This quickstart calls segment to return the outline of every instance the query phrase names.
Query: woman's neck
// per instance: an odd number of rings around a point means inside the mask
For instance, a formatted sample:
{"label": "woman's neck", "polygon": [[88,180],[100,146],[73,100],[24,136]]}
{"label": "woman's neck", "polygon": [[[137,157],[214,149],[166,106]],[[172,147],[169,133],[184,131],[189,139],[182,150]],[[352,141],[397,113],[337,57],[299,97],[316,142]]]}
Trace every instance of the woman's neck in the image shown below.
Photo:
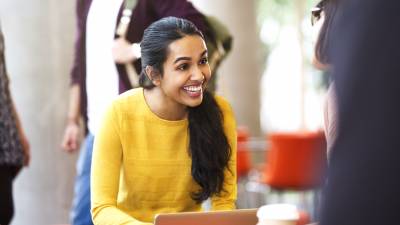
{"label": "woman's neck", "polygon": [[144,96],[147,104],[152,112],[156,114],[159,117],[166,120],[170,120],[173,121],[185,119],[187,118],[187,106],[181,104],[174,101],[172,101],[166,97],[164,93],[157,87],[155,87],[151,89],[144,89]]}

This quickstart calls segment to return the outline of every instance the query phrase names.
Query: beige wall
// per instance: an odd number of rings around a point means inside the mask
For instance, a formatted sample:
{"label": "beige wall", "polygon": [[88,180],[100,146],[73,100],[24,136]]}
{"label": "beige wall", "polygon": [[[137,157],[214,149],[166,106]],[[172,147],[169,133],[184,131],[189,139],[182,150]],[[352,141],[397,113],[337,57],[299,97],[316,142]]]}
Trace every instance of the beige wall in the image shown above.
{"label": "beige wall", "polygon": [[256,136],[260,135],[260,121],[259,117],[260,111],[260,86],[261,70],[260,43],[257,32],[256,21],[256,0],[192,0],[193,4],[200,9],[203,13],[217,17],[228,27],[234,38],[233,49],[227,59],[222,65],[220,71],[218,71],[219,78],[218,85],[219,85],[218,92],[227,98],[232,105],[239,125],[246,125],[250,130],[252,135]]}
{"label": "beige wall", "polygon": [[59,146],[64,126],[68,96],[68,72],[71,65],[74,29],[74,1],[42,0],[0,0],[0,18],[6,42],[6,59],[11,82],[11,89],[26,132],[30,140],[32,155],[32,162],[29,168],[23,170],[15,180],[14,193],[16,210],[13,225],[19,225],[34,224],[43,225],[68,222],[68,213],[70,206],[74,173],[75,157],[62,153]]}

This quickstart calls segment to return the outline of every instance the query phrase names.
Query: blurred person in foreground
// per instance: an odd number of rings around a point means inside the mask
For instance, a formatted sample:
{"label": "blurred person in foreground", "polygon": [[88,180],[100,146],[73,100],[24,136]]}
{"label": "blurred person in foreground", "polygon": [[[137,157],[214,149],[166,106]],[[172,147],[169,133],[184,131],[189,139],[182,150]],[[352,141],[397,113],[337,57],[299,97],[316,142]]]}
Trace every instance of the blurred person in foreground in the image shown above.
{"label": "blurred person in foreground", "polygon": [[322,211],[321,225],[396,225],[400,223],[399,205],[400,199],[400,134],[399,130],[400,124],[400,65],[399,61],[400,57],[400,2],[396,0],[377,1],[373,0],[348,0],[341,2],[331,35],[331,41],[330,54],[338,106],[338,127],[337,138],[333,145],[327,186]]}
{"label": "blurred person in foreground", "polygon": [[[331,75],[331,64],[329,54],[329,46],[331,34],[332,26],[335,16],[338,5],[338,0],[321,0],[312,10],[312,24],[315,30],[318,34],[316,40],[313,62],[314,67],[320,70],[327,72]],[[329,86],[327,93],[326,98],[324,109],[324,127],[325,135],[327,142],[327,153],[328,159],[331,152],[332,146],[337,134],[337,107],[336,98],[333,81]]]}
{"label": "blurred person in foreground", "polygon": [[0,225],[9,225],[14,214],[13,189],[13,181],[23,166],[28,166],[30,161],[30,146],[24,131],[11,95],[9,85],[9,80],[6,69],[4,40],[0,23],[0,107],[0,186]]}

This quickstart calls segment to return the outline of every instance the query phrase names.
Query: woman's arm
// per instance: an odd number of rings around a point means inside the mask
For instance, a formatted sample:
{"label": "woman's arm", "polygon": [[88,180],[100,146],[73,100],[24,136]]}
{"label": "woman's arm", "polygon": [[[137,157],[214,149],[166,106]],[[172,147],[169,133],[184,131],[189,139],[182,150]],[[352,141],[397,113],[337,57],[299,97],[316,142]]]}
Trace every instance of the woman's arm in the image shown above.
{"label": "woman's arm", "polygon": [[232,109],[228,102],[220,97],[216,97],[218,104],[222,111],[224,120],[223,125],[226,137],[231,148],[231,157],[228,165],[229,169],[225,170],[225,176],[224,185],[222,193],[218,196],[214,196],[211,198],[212,202],[212,210],[231,210],[236,208],[235,204],[237,197],[237,182],[236,165],[237,143],[237,138],[236,123]]}
{"label": "woman's arm", "polygon": [[68,113],[68,118],[67,123],[62,141],[61,146],[64,150],[70,153],[72,153],[78,150],[79,148],[80,127],[79,123],[80,117],[80,100],[81,102],[80,95],[80,88],[79,84],[73,84],[70,88],[70,95]]}
{"label": "woman's arm", "polygon": [[118,115],[113,104],[107,111],[98,132],[95,137],[92,161],[91,178],[91,211],[94,224],[99,225],[119,224],[130,225],[141,225],[150,224],[138,221],[117,207],[117,198],[119,189],[120,171],[122,163],[122,146],[120,136],[120,131]]}
{"label": "woman's arm", "polygon": [[83,101],[81,98],[82,85],[86,75],[86,55],[85,51],[86,47],[86,21],[89,7],[91,2],[87,0],[76,0],[76,31],[74,47],[74,54],[73,63],[70,74],[70,88],[67,123],[65,128],[61,146],[64,150],[70,153],[76,152],[79,148],[80,143],[80,126],[79,122],[81,114],[81,110],[85,110],[80,108]]}

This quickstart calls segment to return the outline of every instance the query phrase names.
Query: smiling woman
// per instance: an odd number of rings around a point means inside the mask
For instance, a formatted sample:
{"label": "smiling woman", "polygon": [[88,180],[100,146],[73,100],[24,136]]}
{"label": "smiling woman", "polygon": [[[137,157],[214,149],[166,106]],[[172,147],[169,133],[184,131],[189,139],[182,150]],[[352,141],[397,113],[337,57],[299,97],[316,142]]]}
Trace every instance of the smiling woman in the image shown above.
{"label": "smiling woman", "polygon": [[211,77],[211,73],[207,58],[207,50],[202,33],[188,20],[169,17],[155,22],[146,29],[141,43],[142,71],[140,78],[140,88],[129,91],[122,95],[112,103],[105,116],[101,128],[96,136],[94,147],[91,182],[92,186],[92,216],[95,224],[151,224],[156,214],[169,212],[200,211],[202,202],[211,197],[213,210],[227,210],[235,208],[236,192],[236,126],[231,106],[223,99],[207,91],[207,83]]}
{"label": "smiling woman", "polygon": [[[200,35],[188,35],[171,43],[168,48],[168,57],[165,61],[162,69],[149,65],[145,65],[145,74],[142,75],[151,79],[153,85],[148,87],[148,89],[158,93],[157,97],[158,101],[157,105],[161,105],[166,104],[170,105],[177,104],[174,108],[182,112],[171,116],[176,117],[176,115],[184,117],[186,113],[186,107],[189,106],[193,107],[197,106],[202,102],[203,92],[211,76],[210,68],[208,64],[206,47],[204,41]],[[151,87],[159,86],[159,89]],[[161,69],[163,74],[160,73]]]}

